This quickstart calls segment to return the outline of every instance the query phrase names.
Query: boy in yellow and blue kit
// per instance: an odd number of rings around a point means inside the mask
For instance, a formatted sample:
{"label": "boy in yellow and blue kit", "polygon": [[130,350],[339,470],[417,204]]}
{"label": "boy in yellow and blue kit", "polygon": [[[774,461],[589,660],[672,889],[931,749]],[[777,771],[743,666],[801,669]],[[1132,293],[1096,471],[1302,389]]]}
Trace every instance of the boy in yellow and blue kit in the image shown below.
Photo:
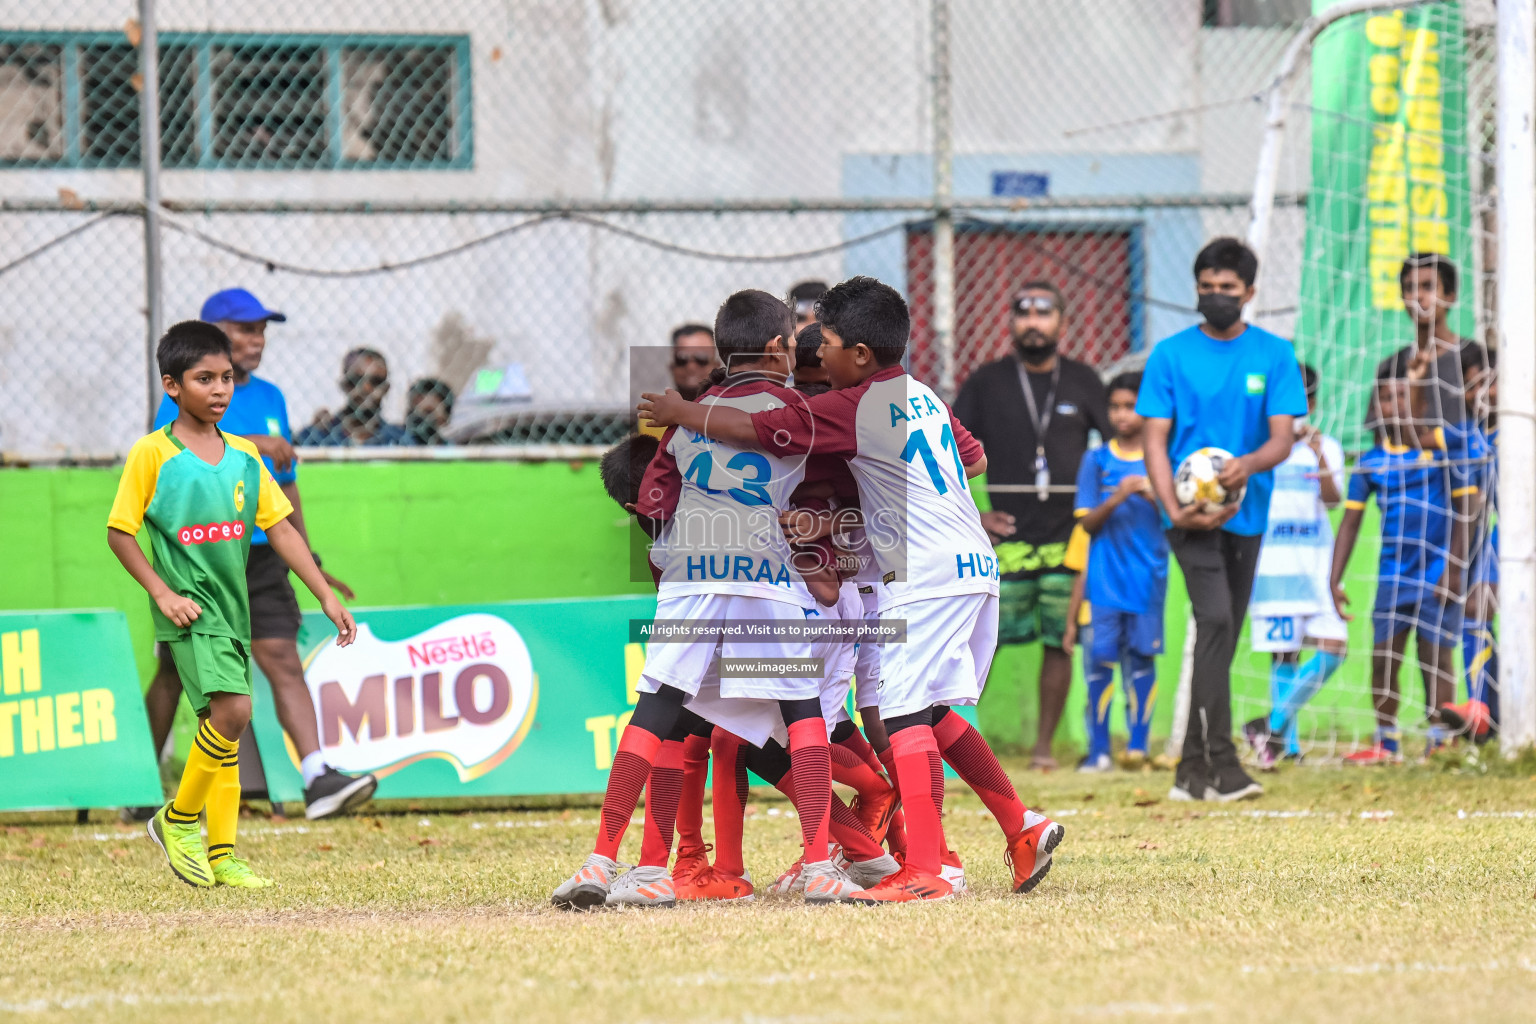
{"label": "boy in yellow and blue kit", "polygon": [[[239,805],[238,742],[251,716],[250,622],[245,573],[252,531],[265,530],[272,547],[320,600],[323,611],[338,628],[338,645],[351,644],[356,624],[328,588],[302,537],[286,518],[293,510],[248,440],[220,432],[217,425],[227,408],[235,384],[228,339],[216,325],[191,320],[172,327],[160,341],[156,352],[164,388],[180,409],[174,422],[138,440],[129,452],[108,523],[108,546],[150,596],[155,638],[168,646],[193,709],[201,720],[176,796],[149,821],[149,831],[179,879],[198,887],[225,885],[254,888],[271,885],[233,853]],[[153,567],[139,546],[135,534],[148,525]],[[206,809],[210,845],[204,850],[197,816]]]}

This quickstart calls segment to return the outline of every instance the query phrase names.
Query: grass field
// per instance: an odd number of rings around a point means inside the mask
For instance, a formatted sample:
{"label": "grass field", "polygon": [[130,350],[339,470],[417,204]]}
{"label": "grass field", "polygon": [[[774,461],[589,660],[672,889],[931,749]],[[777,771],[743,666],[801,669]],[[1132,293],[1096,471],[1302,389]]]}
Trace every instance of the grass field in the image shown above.
{"label": "grass field", "polygon": [[[1265,776],[1267,796],[1239,807],[1167,802],[1168,773],[1106,777],[1014,773],[1025,801],[1058,817],[1068,829],[1051,877],[1030,897],[1009,895],[997,829],[968,790],[955,792],[945,826],[966,863],[973,893],[943,904],[808,909],[793,900],[574,916],[552,910],[546,895],[588,852],[596,806],[442,812],[415,807],[324,824],[243,820],[243,853],[280,885],[262,892],[196,891],[174,880],[144,834],[100,813],[84,827],[58,816],[5,816],[0,851],[0,1016],[26,1020],[581,1021],[1141,1021],[1530,1021],[1536,1011],[1536,780],[1506,769],[1483,776],[1415,767],[1382,771],[1303,767]],[[746,859],[761,881],[797,856],[797,829],[786,804],[754,794]]]}

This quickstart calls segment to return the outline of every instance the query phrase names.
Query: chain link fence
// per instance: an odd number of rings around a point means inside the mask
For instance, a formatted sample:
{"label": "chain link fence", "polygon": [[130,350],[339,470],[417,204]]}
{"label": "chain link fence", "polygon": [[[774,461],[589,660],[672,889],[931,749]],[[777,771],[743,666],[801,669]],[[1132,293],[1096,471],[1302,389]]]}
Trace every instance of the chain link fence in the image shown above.
{"label": "chain link fence", "polygon": [[[283,387],[296,430],[357,400],[342,362],[362,348],[387,361],[384,420],[402,423],[416,381],[441,380],[455,394],[448,454],[589,452],[631,430],[634,394],[667,383],[667,339],[676,324],[710,321],[723,296],[745,286],[785,294],[795,282],[871,274],[902,288],[913,306],[912,372],[949,390],[935,291],[935,221],[947,216],[953,225],[953,385],[1009,349],[1008,300],[1023,279],[1054,280],[1067,299],[1064,351],[1106,370],[1135,360],[1158,339],[1195,322],[1189,266],[1211,236],[1244,234],[1264,125],[1264,99],[1283,52],[1311,11],[1311,0],[966,0],[853,0],[831,5],[803,0],[444,0],[436,5],[328,0],[220,4],[157,0],[163,266],[145,271],[140,6],[121,0],[0,0],[0,451],[11,461],[115,460],[143,430],[159,393],[145,328],[155,301],[166,324],[194,317],[212,291],[244,286],[289,319],[270,328],[260,374]],[[1298,334],[1314,166],[1315,77],[1304,64],[1291,95],[1255,322],[1288,338]],[[1468,332],[1487,339],[1492,318],[1493,0],[1460,4],[1465,31],[1466,134],[1474,228]],[[1369,710],[1356,706],[1343,718],[1306,720],[1317,745],[1370,732]],[[952,153],[951,204],[937,191],[935,151]],[[937,83],[947,83],[947,118],[935,119]],[[1362,658],[1347,686],[1369,690]],[[1329,340],[1303,338],[1304,357]]]}
{"label": "chain link fence", "polygon": [[[335,2],[208,5],[157,2],[164,259],[158,277],[164,323],[195,316],[211,291],[245,286],[290,319],[272,328],[260,373],[284,387],[295,427],[344,406],[342,356],[364,346],[385,355],[391,384],[383,415],[399,423],[413,380],[440,378],[458,394],[451,435],[463,442],[601,443],[625,425],[631,348],[665,345],[673,325],[705,320],[729,290],[872,273],[903,288],[914,303],[913,371],[936,382],[940,364],[932,294],[934,9],[930,1],[846,3],[450,2],[433,7]],[[955,382],[1007,346],[1007,299],[1022,276],[1058,280],[1073,314],[1066,350],[1105,366],[1192,321],[1187,265],[1205,237],[1242,230],[1262,121],[1259,96],[1305,4],[1134,0],[1010,3],[959,4],[948,12],[955,212]],[[111,0],[0,2],[0,419],[0,448],[14,458],[107,458],[124,451],[144,422],[154,385],[146,357],[140,114],[142,32],[137,4]],[[1305,162],[1288,162],[1266,309],[1288,330],[1300,247]],[[1291,153],[1306,153],[1305,119],[1297,119]],[[102,415],[77,415],[82,386]]]}

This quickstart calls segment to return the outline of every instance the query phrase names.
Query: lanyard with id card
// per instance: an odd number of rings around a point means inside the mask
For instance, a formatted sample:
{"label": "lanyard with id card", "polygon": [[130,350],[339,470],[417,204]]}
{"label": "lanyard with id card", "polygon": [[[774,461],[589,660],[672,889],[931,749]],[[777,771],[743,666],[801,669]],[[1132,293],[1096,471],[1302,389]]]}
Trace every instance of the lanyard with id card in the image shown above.
{"label": "lanyard with id card", "polygon": [[1051,380],[1044,404],[1045,408],[1043,418],[1038,408],[1028,373],[1021,361],[1018,365],[1018,374],[1037,443],[1034,466],[1037,500],[1044,503],[1049,498],[1050,476],[1044,443],[1054,410],[1060,373],[1060,362],[1059,357],[1051,372]]}

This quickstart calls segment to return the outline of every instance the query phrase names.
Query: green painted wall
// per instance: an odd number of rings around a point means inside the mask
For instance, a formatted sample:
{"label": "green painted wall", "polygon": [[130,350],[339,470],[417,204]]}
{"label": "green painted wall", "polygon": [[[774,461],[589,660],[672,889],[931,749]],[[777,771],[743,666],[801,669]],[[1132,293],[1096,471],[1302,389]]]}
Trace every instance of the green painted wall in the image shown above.
{"label": "green painted wall", "polygon": [[[602,492],[595,463],[406,463],[316,464],[300,474],[305,519],[327,569],[353,586],[360,606],[456,603],[643,593],[652,588],[642,564],[633,583],[627,520]],[[115,469],[0,469],[0,535],[5,546],[4,572],[0,572],[0,609],[117,608],[127,612],[141,677],[147,681],[153,670],[147,597],[118,566],[105,543],[105,521],[119,475]],[[1303,729],[1354,732],[1369,727],[1369,616],[1377,532],[1373,515],[1364,526],[1350,587],[1359,618],[1351,631],[1354,655],[1315,703]],[[1019,747],[1034,739],[1038,648],[1006,648],[999,652],[979,718],[987,735],[1003,747]],[[1160,662],[1160,697],[1153,735],[1167,736],[1186,623],[1182,585],[1175,569],[1170,585],[1166,633],[1168,652]],[[1240,698],[1267,702],[1266,659],[1247,653],[1246,632],[1233,679]],[[1058,739],[1064,746],[1082,744],[1084,691],[1077,685]],[[1423,693],[1411,666],[1402,680],[1405,695]],[[1116,701],[1116,729],[1121,732],[1122,711]],[[300,587],[304,607],[316,605]]]}

